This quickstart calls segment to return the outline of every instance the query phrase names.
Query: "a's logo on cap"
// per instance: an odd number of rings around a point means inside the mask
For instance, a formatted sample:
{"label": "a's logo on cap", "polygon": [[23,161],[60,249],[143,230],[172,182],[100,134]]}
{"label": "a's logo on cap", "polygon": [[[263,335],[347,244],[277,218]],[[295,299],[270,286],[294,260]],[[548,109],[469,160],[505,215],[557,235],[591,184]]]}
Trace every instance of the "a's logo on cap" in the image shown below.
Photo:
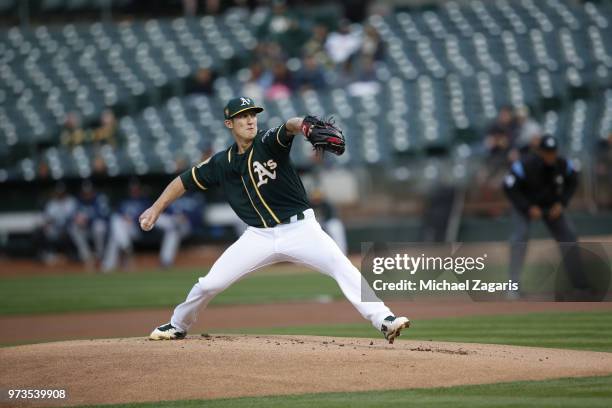
{"label": "a's logo on cap", "polygon": [[240,98],[241,102],[241,106],[247,106],[251,104],[252,102],[250,98],[246,98],[242,97]]}
{"label": "a's logo on cap", "polygon": [[555,140],[551,138],[548,138],[546,141],[546,146],[550,148],[555,147]]}
{"label": "a's logo on cap", "polygon": [[224,112],[225,116],[229,116],[229,109],[227,108],[225,108]]}

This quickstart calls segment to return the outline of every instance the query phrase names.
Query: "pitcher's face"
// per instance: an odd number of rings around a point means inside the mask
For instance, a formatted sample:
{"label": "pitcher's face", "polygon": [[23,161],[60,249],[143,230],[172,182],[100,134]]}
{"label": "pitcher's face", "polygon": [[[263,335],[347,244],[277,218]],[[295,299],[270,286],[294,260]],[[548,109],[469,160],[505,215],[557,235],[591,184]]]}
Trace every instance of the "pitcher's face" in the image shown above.
{"label": "pitcher's face", "polygon": [[234,136],[240,140],[245,141],[252,141],[257,133],[258,129],[257,124],[257,114],[253,111],[246,111],[238,114],[228,120],[225,120],[225,124],[231,131]]}

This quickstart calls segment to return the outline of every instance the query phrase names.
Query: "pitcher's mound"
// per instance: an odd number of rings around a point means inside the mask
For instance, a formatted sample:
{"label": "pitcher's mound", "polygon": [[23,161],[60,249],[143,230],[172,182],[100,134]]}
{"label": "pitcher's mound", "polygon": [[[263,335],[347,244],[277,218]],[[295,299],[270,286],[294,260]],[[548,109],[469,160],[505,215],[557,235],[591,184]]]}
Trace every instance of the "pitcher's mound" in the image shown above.
{"label": "pitcher's mound", "polygon": [[63,342],[0,348],[0,382],[5,389],[66,389],[68,400],[55,401],[55,405],[97,404],[289,394],[447,386],[521,380],[535,380],[562,377],[612,374],[612,353],[605,353],[508,346],[417,341],[398,341],[392,346],[381,340],[300,336],[215,335],[211,336],[191,336],[181,341],[154,342],[143,339],[117,339]]}

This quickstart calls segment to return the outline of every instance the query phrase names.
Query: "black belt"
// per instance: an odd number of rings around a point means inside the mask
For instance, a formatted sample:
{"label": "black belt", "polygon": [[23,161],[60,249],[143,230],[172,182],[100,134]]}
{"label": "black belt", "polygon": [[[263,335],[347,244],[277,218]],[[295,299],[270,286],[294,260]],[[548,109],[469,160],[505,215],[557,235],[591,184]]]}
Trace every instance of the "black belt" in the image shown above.
{"label": "black belt", "polygon": [[[300,220],[304,220],[305,219],[305,215],[304,212],[300,212],[295,215],[296,217],[297,218],[293,220],[293,222]],[[290,224],[292,221],[291,219],[295,216],[292,216],[285,219],[281,220],[281,224]]]}

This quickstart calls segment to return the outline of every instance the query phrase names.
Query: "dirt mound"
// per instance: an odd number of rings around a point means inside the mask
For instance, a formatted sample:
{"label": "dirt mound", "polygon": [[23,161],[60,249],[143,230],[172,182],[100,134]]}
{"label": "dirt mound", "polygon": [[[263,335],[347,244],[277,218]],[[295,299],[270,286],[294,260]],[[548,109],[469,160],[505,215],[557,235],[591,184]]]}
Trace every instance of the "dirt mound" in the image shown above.
{"label": "dirt mound", "polygon": [[0,352],[0,383],[4,389],[66,389],[68,400],[56,401],[55,405],[71,405],[190,399],[205,399],[229,397],[446,386],[520,380],[536,380],[571,376],[612,375],[612,353],[605,353],[495,345],[449,343],[421,341],[399,341],[392,346],[381,340],[300,336],[190,336],[185,341],[153,342],[143,339],[116,339],[62,342],[2,348]]}

